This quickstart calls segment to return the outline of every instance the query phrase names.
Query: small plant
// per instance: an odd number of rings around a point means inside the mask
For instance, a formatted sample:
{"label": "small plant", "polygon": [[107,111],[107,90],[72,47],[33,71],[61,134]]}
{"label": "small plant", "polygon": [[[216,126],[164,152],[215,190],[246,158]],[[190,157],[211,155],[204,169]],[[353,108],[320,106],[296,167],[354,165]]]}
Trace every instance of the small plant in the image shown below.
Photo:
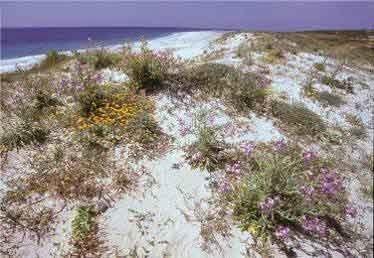
{"label": "small plant", "polygon": [[349,93],[353,94],[353,89],[352,82],[349,80],[345,80],[341,81],[336,79],[332,76],[328,76],[326,75],[321,78],[321,82],[333,88],[343,89]]}
{"label": "small plant", "polygon": [[247,42],[244,42],[239,45],[239,46],[236,53],[238,57],[242,59],[244,64],[248,66],[252,65],[253,63],[252,55],[251,52],[251,48]]}
{"label": "small plant", "polygon": [[319,115],[306,108],[304,105],[296,103],[297,104],[290,104],[280,101],[275,100],[272,104],[272,114],[279,119],[292,130],[298,135],[321,136],[326,132],[327,128],[324,122]]}
{"label": "small plant", "polygon": [[284,55],[281,49],[271,49],[265,54],[264,59],[265,62],[272,64],[277,62],[284,57]]}
{"label": "small plant", "polygon": [[206,111],[202,111],[195,116],[192,127],[192,133],[196,136],[196,141],[188,147],[187,153],[186,157],[192,167],[197,168],[206,169],[210,172],[214,171],[224,164],[225,157],[221,153],[225,148],[226,145],[223,140],[219,134],[220,128],[209,123],[208,114]]}
{"label": "small plant", "polygon": [[91,207],[87,207],[84,206],[77,208],[75,217],[74,218],[72,222],[72,235],[73,239],[77,241],[84,240],[90,232],[92,229],[94,222],[94,215],[93,211]]}
{"label": "small plant", "polygon": [[313,65],[315,69],[321,72],[324,72],[325,70],[325,64],[323,63],[316,63]]}
{"label": "small plant", "polygon": [[133,83],[137,89],[144,89],[150,91],[158,90],[162,87],[164,82],[167,80],[169,72],[175,68],[176,61],[169,52],[159,52],[155,53],[148,48],[145,42],[141,47],[140,53],[135,53],[129,48],[124,50],[124,57],[122,62],[122,66],[125,71],[129,76]]}
{"label": "small plant", "polygon": [[4,150],[2,151],[10,151],[14,149],[18,150],[28,145],[33,144],[41,144],[45,142],[48,136],[49,132],[46,128],[43,127],[40,123],[31,121],[21,121],[17,120],[12,123],[5,125],[11,128],[2,127],[2,133],[0,136],[0,145]]}
{"label": "small plant", "polygon": [[80,110],[82,115],[86,117],[94,113],[95,111],[96,110],[104,105],[106,98],[106,93],[103,87],[99,85],[95,84],[91,84],[93,85],[89,85],[81,92],[80,93],[78,97],[78,102],[80,106]]}
{"label": "small plant", "polygon": [[330,93],[327,91],[324,91],[317,93],[316,97],[322,104],[327,105],[338,107],[339,107],[345,103],[341,96],[334,94]]}
{"label": "small plant", "polygon": [[112,66],[120,62],[120,56],[113,53],[109,53],[103,49],[95,52],[94,55],[93,59],[94,67],[97,71],[98,70]]}
{"label": "small plant", "polygon": [[57,51],[53,50],[48,52],[45,59],[39,64],[39,68],[43,69],[48,68],[50,68],[63,61],[67,59],[67,56],[62,54],[59,54]]}

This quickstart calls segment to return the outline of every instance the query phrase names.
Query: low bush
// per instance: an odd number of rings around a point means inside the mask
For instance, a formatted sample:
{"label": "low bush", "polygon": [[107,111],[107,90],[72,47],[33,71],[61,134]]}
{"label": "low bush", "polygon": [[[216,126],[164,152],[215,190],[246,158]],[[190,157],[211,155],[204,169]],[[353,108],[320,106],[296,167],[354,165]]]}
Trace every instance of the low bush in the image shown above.
{"label": "low bush", "polygon": [[226,145],[221,136],[220,133],[221,128],[210,123],[209,122],[208,114],[205,110],[195,115],[191,128],[191,132],[196,138],[195,142],[188,146],[186,158],[191,166],[194,168],[207,169],[210,173],[218,169],[224,165],[224,161],[225,157],[221,152],[225,149]]}
{"label": "low bush", "polygon": [[315,63],[313,66],[315,69],[321,72],[324,72],[325,70],[325,64],[323,63]]}
{"label": "low bush", "polygon": [[272,105],[272,114],[279,119],[295,133],[299,135],[321,136],[325,133],[327,129],[326,125],[320,116],[312,111],[308,109],[303,105],[298,103],[293,104],[289,104],[282,101],[273,100]]}
{"label": "low bush", "polygon": [[76,214],[72,222],[72,236],[75,241],[80,241],[85,239],[92,229],[94,222],[94,213],[91,207],[87,207],[81,206],[83,207],[78,207],[76,211]]}
{"label": "low bush", "polygon": [[87,117],[91,115],[99,108],[103,106],[106,100],[108,94],[103,86],[95,84],[91,84],[84,88],[84,90],[79,93],[78,97],[78,101],[80,108],[81,115]]}
{"label": "low bush", "polygon": [[0,136],[0,145],[4,152],[6,151],[10,151],[14,149],[18,150],[28,145],[33,144],[41,144],[45,142],[48,136],[49,132],[43,125],[37,122],[21,120],[17,118],[12,121],[8,121],[7,124],[3,124],[1,130],[2,128],[2,133]]}
{"label": "low bush", "polygon": [[266,53],[264,57],[264,61],[268,63],[272,64],[277,62],[284,57],[284,55],[281,49],[272,49],[267,52]]}
{"label": "low bush", "polygon": [[244,42],[240,44],[236,52],[237,57],[242,59],[244,64],[249,66],[253,64],[253,61],[251,51],[251,47],[248,42]]}
{"label": "low bush", "polygon": [[97,70],[105,68],[110,67],[119,63],[121,58],[120,55],[114,53],[110,53],[102,49],[103,50],[97,50],[94,54],[93,63],[94,61],[94,68]]}
{"label": "low bush", "polygon": [[270,92],[267,87],[270,82],[263,77],[254,73],[244,73],[230,66],[216,63],[205,63],[207,64],[197,65],[182,72],[180,76],[177,80],[178,87],[174,88],[178,93],[182,92],[190,94],[199,94],[203,96],[219,98],[223,100],[240,111],[246,111],[250,109],[255,109],[260,110],[263,106],[262,104],[267,96]]}
{"label": "low bush", "polygon": [[46,57],[38,66],[39,69],[45,69],[50,68],[63,61],[67,60],[68,57],[66,55],[58,53],[57,51],[53,50],[47,53]]}
{"label": "low bush", "polygon": [[344,177],[337,171],[333,169],[331,163],[320,158],[313,152],[306,152],[302,153],[296,148],[284,144],[279,148],[279,144],[274,146],[257,146],[238,167],[240,178],[235,181],[229,191],[224,190],[224,197],[234,206],[233,213],[234,217],[239,223],[242,229],[250,232],[259,243],[266,243],[270,240],[279,246],[281,250],[289,254],[292,253],[292,247],[298,248],[298,245],[292,246],[292,244],[307,238],[318,242],[324,246],[335,245],[345,251],[350,251],[346,244],[353,237],[347,218],[356,216],[356,210],[348,200],[348,194],[344,185]]}
{"label": "low bush", "polygon": [[346,91],[349,93],[353,94],[353,86],[351,81],[347,80],[343,80],[343,81],[335,79],[334,77],[325,75],[321,78],[321,82],[326,85],[331,86],[329,87],[341,89]]}
{"label": "low bush", "polygon": [[317,93],[316,97],[322,104],[327,105],[338,107],[339,107],[345,103],[341,96],[334,94],[330,93],[327,91],[324,91]]}
{"label": "low bush", "polygon": [[130,78],[137,89],[143,89],[147,91],[153,91],[161,89],[168,78],[168,74],[173,71],[176,67],[177,60],[168,52],[154,52],[148,48],[146,43],[143,43],[139,53],[134,52],[131,48],[124,49],[124,55],[121,64],[126,73]]}

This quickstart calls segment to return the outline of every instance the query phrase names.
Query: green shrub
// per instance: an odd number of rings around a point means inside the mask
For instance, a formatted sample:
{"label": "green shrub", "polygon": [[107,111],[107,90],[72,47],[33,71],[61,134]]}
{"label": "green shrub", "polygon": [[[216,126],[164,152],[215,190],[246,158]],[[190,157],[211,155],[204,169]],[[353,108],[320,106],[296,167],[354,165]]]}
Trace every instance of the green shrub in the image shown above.
{"label": "green shrub", "polygon": [[45,59],[40,63],[39,68],[43,69],[46,68],[50,68],[63,61],[67,59],[67,56],[62,54],[59,54],[57,51],[53,50],[48,52]]}
{"label": "green shrub", "polygon": [[80,110],[82,115],[84,116],[88,116],[93,113],[95,112],[95,110],[103,106],[105,102],[106,98],[106,93],[103,87],[99,85],[95,84],[91,84],[86,87],[85,88],[79,95],[78,98],[78,102],[80,106]]}
{"label": "green shrub", "polygon": [[0,136],[0,144],[6,151],[10,151],[14,149],[20,149],[25,146],[38,143],[40,144],[45,142],[48,136],[49,132],[47,129],[40,125],[40,123],[31,121],[19,120],[14,123],[10,123],[6,125],[3,124],[2,130],[2,134]]}
{"label": "green shrub", "polygon": [[290,127],[296,134],[301,135],[317,136],[321,136],[325,133],[327,128],[324,122],[319,115],[308,109],[303,105],[298,103],[294,104],[290,104],[280,101],[272,101],[272,114],[281,120],[281,122]]}
{"label": "green shrub", "polygon": [[103,50],[99,50],[95,52],[94,57],[94,68],[97,70],[112,66],[118,64],[120,61],[120,56],[114,53],[108,53],[107,51]]}
{"label": "green shrub", "polygon": [[129,76],[133,83],[137,89],[144,89],[148,91],[153,91],[158,90],[162,88],[164,83],[168,78],[168,74],[175,68],[176,61],[170,53],[166,52],[154,52],[147,47],[146,43],[143,43],[139,53],[135,53],[130,49],[125,49],[122,63],[122,67]]}
{"label": "green shrub", "polygon": [[87,207],[83,206],[81,207],[80,207],[76,210],[76,214],[72,222],[72,234],[73,240],[77,241],[84,240],[90,232],[92,229],[94,222],[94,214],[91,207]]}
{"label": "green shrub", "polygon": [[272,64],[277,62],[284,57],[284,55],[281,49],[271,49],[265,54],[264,59],[265,62],[270,63]]}
{"label": "green shrub", "polygon": [[253,61],[251,53],[251,48],[248,43],[249,42],[244,42],[240,44],[236,52],[237,57],[241,58],[242,59],[244,64],[249,66],[253,64]]}
{"label": "green shrub", "polygon": [[325,71],[325,64],[323,63],[316,63],[313,65],[316,70],[323,72]]}
{"label": "green shrub", "polygon": [[327,91],[318,92],[316,98],[323,104],[327,105],[334,106],[338,107],[344,104],[345,102],[342,98],[341,96],[334,94],[330,93]]}
{"label": "green shrub", "polygon": [[347,214],[354,216],[354,208],[350,206],[347,193],[344,187],[344,178],[331,168],[330,163],[319,159],[315,153],[309,152],[300,153],[298,149],[286,146],[276,152],[272,146],[264,146],[256,148],[246,162],[245,166],[241,165],[240,169],[244,175],[226,195],[227,200],[234,206],[233,214],[243,230],[249,231],[258,242],[266,243],[269,239],[280,246],[284,252],[284,241],[316,236],[325,240],[327,244],[337,244],[333,241],[339,238],[342,243],[349,239],[350,226],[343,227],[347,221]]}
{"label": "green shrub", "polygon": [[352,84],[349,80],[345,80],[341,81],[334,78],[335,77],[325,75],[321,78],[321,82],[333,88],[343,89],[344,90],[352,94],[353,92],[353,88]]}
{"label": "green shrub", "polygon": [[224,150],[226,145],[223,140],[219,133],[221,128],[218,126],[213,125],[208,122],[208,114],[205,110],[195,115],[193,122],[192,128],[192,132],[196,138],[196,141],[188,147],[187,153],[186,157],[190,165],[194,168],[206,169],[210,172],[214,171],[223,166],[225,162],[224,157],[221,152]]}
{"label": "green shrub", "polygon": [[185,92],[191,94],[201,94],[204,96],[213,97],[222,99],[234,107],[239,111],[245,111],[249,109],[253,109],[257,106],[261,108],[264,100],[269,93],[269,89],[267,87],[269,82],[261,76],[254,73],[244,73],[239,70],[227,65],[215,63],[205,63],[207,64],[198,65],[184,71],[181,76],[183,78],[178,78],[178,83],[179,87],[175,88],[180,92]]}

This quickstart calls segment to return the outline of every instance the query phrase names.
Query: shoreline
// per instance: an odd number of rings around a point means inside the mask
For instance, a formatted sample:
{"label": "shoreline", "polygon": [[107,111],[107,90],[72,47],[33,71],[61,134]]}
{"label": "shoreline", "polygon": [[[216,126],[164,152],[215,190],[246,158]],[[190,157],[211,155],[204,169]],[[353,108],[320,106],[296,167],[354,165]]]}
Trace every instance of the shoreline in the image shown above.
{"label": "shoreline", "polygon": [[[184,48],[186,44],[193,43],[199,43],[203,40],[211,40],[228,31],[217,31],[213,30],[209,31],[205,30],[195,31],[178,32],[172,33],[168,35],[155,38],[148,41],[149,47],[152,49],[158,50],[168,48],[177,49]],[[26,70],[39,63],[46,57],[46,52],[45,54],[41,54],[5,59],[0,59],[0,74],[17,71],[17,68],[26,69]],[[123,46],[124,42],[123,44],[119,44],[103,46],[102,48],[108,51],[113,52],[118,52]],[[93,48],[85,48],[74,50],[74,51],[83,52],[90,50],[98,49],[101,47],[97,47]],[[62,51],[58,52],[69,56],[73,53],[73,50],[68,50],[66,51]],[[136,48],[140,45],[141,41],[134,41],[130,43]]]}

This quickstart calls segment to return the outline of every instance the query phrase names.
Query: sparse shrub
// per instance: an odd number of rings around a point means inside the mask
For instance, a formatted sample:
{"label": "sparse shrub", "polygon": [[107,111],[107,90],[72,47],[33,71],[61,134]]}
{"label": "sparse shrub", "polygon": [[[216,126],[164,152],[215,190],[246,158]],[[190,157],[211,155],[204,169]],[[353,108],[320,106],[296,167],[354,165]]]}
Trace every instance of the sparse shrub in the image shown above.
{"label": "sparse shrub", "polygon": [[118,64],[120,61],[120,55],[114,53],[110,53],[102,49],[103,50],[99,50],[94,53],[94,68],[97,70],[112,66]]}
{"label": "sparse shrub", "polygon": [[253,61],[251,53],[251,47],[250,47],[248,42],[244,42],[239,45],[239,46],[236,53],[238,57],[242,59],[244,64],[249,66],[253,64]]}
{"label": "sparse shrub", "polygon": [[196,66],[183,72],[180,79],[179,77],[177,81],[179,86],[174,89],[178,91],[178,95],[181,92],[192,94],[200,94],[204,96],[221,98],[239,111],[245,111],[249,109],[255,109],[260,110],[264,106],[261,105],[270,91],[267,87],[270,82],[263,77],[253,73],[244,73],[230,66],[216,63],[208,63]]}
{"label": "sparse shrub", "polygon": [[94,222],[94,213],[91,207],[87,207],[81,206],[83,207],[78,207],[76,211],[76,214],[72,222],[72,236],[75,241],[79,241],[85,239],[92,229]]}
{"label": "sparse shrub", "polygon": [[86,117],[94,113],[95,111],[96,110],[104,105],[106,97],[106,93],[104,87],[101,86],[96,84],[91,84],[93,85],[89,85],[78,95],[78,100],[80,107],[81,114]]}
{"label": "sparse shrub", "polygon": [[281,49],[271,49],[265,54],[264,59],[265,62],[270,63],[272,64],[277,62],[284,57],[283,53]]}
{"label": "sparse shrub", "polygon": [[345,103],[341,96],[334,94],[330,93],[327,91],[318,92],[316,97],[322,104],[327,105],[338,107],[339,107]]}
{"label": "sparse shrub", "polygon": [[325,64],[323,63],[316,63],[313,65],[315,69],[321,72],[324,72],[325,70]]}
{"label": "sparse shrub", "polygon": [[57,51],[53,50],[48,52],[45,59],[38,65],[40,69],[50,68],[63,61],[67,59],[67,56],[62,54],[59,54]]}
{"label": "sparse shrub", "polygon": [[175,69],[176,59],[168,52],[154,52],[147,47],[146,43],[143,44],[139,53],[135,53],[130,49],[124,49],[124,56],[121,64],[123,68],[130,78],[137,89],[144,89],[148,91],[152,91],[161,89],[164,83],[168,77],[168,73]]}
{"label": "sparse shrub", "polygon": [[225,158],[222,152],[225,148],[226,145],[223,140],[219,132],[221,128],[210,123],[209,122],[208,114],[206,111],[202,111],[194,116],[193,124],[191,129],[197,140],[187,148],[187,153],[186,157],[190,165],[194,168],[206,169],[210,172],[214,171],[224,165],[224,160]]}
{"label": "sparse shrub", "polygon": [[365,128],[366,127],[359,127],[355,126],[351,128],[350,128],[349,132],[351,136],[355,137],[362,140],[366,139],[368,136],[367,132]]}
{"label": "sparse shrub", "polygon": [[272,104],[272,114],[279,119],[292,130],[299,135],[320,136],[325,133],[327,128],[324,122],[319,115],[308,109],[303,105],[298,103],[294,104],[290,104],[280,101],[275,100]]}
{"label": "sparse shrub", "polygon": [[307,238],[313,241],[324,240],[323,245],[337,245],[346,251],[351,250],[345,246],[351,236],[351,230],[347,220],[349,216],[356,217],[356,209],[348,202],[348,195],[344,186],[344,179],[337,171],[332,168],[330,163],[321,159],[313,152],[306,152],[302,153],[296,148],[287,145],[279,149],[272,146],[257,146],[239,167],[239,178],[232,182],[233,186],[228,190],[222,192],[225,199],[234,207],[233,212],[234,217],[239,223],[242,230],[249,231],[258,243],[266,244],[268,240],[279,246],[281,250],[289,254],[293,247],[297,248],[297,242]]}
{"label": "sparse shrub", "polygon": [[345,80],[341,81],[334,78],[335,77],[325,75],[321,78],[321,82],[333,88],[343,89],[349,93],[353,94],[353,89],[352,82],[348,80]]}
{"label": "sparse shrub", "polygon": [[10,151],[14,149],[18,150],[28,145],[33,144],[41,144],[45,142],[48,136],[49,132],[50,131],[43,127],[39,122],[27,121],[16,119],[5,125],[3,125],[2,132],[0,136],[0,146],[5,149],[2,151]]}

